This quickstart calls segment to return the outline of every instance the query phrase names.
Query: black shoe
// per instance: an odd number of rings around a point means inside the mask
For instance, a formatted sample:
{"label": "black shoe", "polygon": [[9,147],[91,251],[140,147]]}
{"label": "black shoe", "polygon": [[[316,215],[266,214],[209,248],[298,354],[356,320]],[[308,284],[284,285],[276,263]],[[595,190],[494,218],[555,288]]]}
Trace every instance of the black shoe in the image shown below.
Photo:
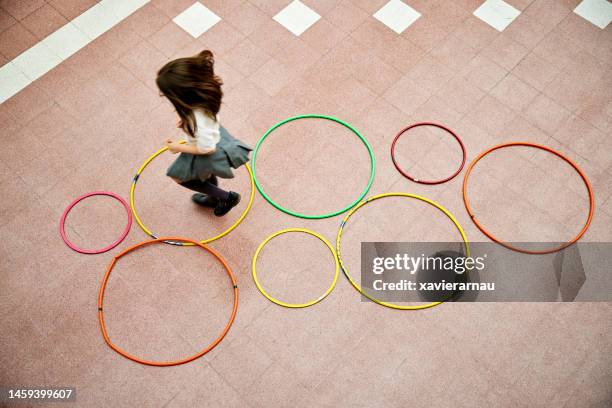
{"label": "black shoe", "polygon": [[229,197],[227,200],[223,200],[219,201],[218,205],[215,207],[214,212],[215,215],[220,217],[226,214],[234,207],[240,202],[241,196],[237,193],[229,191]]}
{"label": "black shoe", "polygon": [[216,208],[219,203],[219,201],[217,198],[211,197],[205,194],[198,193],[193,195],[192,196],[192,201],[197,204],[201,206],[212,208]]}

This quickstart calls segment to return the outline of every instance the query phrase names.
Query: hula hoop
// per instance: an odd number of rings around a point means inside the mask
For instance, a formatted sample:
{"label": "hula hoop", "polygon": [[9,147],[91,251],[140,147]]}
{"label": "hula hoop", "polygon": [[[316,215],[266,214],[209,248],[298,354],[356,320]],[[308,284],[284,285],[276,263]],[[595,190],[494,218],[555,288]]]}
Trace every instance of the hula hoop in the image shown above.
{"label": "hula hoop", "polygon": [[[100,326],[104,340],[108,346],[122,356],[141,364],[160,367],[165,366],[174,366],[190,362],[202,356],[207,353],[220,343],[227,334],[235,318],[238,305],[238,291],[236,279],[227,262],[216,251],[209,247],[196,241],[178,237],[169,237],[167,238],[160,238],[139,243],[124,250],[113,258],[107,269],[99,291],[98,302],[98,314]],[[103,302],[106,286],[111,273],[116,263],[121,257],[130,252],[141,247],[160,242],[164,242],[168,240],[175,241],[183,241],[199,247],[211,254],[222,264],[231,280],[233,286],[234,300],[232,312],[228,322],[218,337],[209,345],[199,352],[189,357],[174,361],[159,362],[141,359],[128,353],[117,346],[111,341],[108,335],[104,321],[103,312]]]}
{"label": "hula hoop", "polygon": [[[62,215],[60,221],[60,235],[67,246],[77,252],[85,254],[97,254],[109,251],[115,247],[125,239],[129,232],[132,224],[132,215],[128,203],[121,197],[115,193],[106,191],[96,191],[81,195],[67,206]],[[118,239],[109,245],[103,248],[94,250],[81,248],[70,242],[65,231],[65,223],[67,216],[74,206],[86,198],[93,196],[100,196],[100,195],[112,197],[121,203],[125,208],[128,218],[127,224],[124,230]]]}
{"label": "hula hoop", "polygon": [[361,294],[370,300],[380,305],[394,309],[405,310],[418,310],[430,308],[438,305],[444,302],[439,301],[415,306],[405,306],[379,300],[368,294],[362,288],[351,276],[341,257],[340,245],[342,233],[346,224],[351,216],[362,207],[368,203],[386,197],[404,197],[417,199],[433,206],[439,210],[451,220],[459,232],[463,240],[466,252],[466,256],[469,257],[470,253],[469,243],[466,234],[457,220],[449,211],[439,204],[427,198],[414,194],[398,192],[390,192],[376,195],[366,199],[347,213],[340,225],[336,240],[336,251],[340,265],[344,274],[354,288]]}
{"label": "hula hoop", "polygon": [[[279,210],[287,214],[304,219],[320,219],[329,218],[344,213],[353,207],[363,199],[371,187],[374,178],[375,170],[375,158],[371,146],[363,136],[351,125],[337,118],[330,116],[318,114],[305,114],[288,118],[276,124],[266,131],[257,143],[254,149],[252,161],[253,172],[253,178],[257,189],[267,202]],[[264,191],[256,176],[256,158],[261,145],[263,142],[274,130],[287,123],[304,118],[311,118],[324,119],[332,121],[342,125],[350,130],[360,139],[367,149],[370,157],[371,165],[371,174],[367,185],[365,189],[358,198],[347,206],[331,213],[318,215],[310,215],[298,213],[290,210],[283,207],[268,196]]]}
{"label": "hula hoop", "polygon": [[[158,235],[154,233],[145,226],[136,212],[135,203],[135,192],[136,184],[143,170],[149,165],[151,161],[164,152],[168,150],[168,147],[163,147],[145,160],[138,170],[132,181],[130,192],[130,199],[131,209],[135,220],[142,230],[153,239],[157,239]],[[248,163],[245,166],[249,175],[250,181],[250,195],[248,203],[246,207],[235,223],[226,230],[213,237],[198,241],[202,244],[207,244],[217,240],[225,236],[235,229],[244,219],[250,210],[253,204],[255,189],[253,178],[253,173]],[[194,246],[189,240],[182,240],[186,242],[179,242],[167,241],[164,243],[180,246]],[[185,143],[184,140],[179,143]]]}
{"label": "hula hoop", "polygon": [[[460,138],[450,129],[440,124],[429,122],[421,122],[409,126],[401,130],[395,137],[391,146],[391,159],[396,169],[405,177],[414,182],[427,185],[434,185],[443,183],[449,181],[458,175],[464,167],[466,160],[466,150],[464,145]],[[458,169],[453,174],[446,178],[439,180],[421,180],[411,176],[404,170],[400,166],[395,157],[395,151],[396,143],[404,133],[411,129],[420,126],[432,126],[437,127],[451,134],[460,145],[462,152],[462,162]]]}
{"label": "hula hoop", "polygon": [[[575,243],[582,237],[589,227],[593,218],[595,201],[592,188],[588,179],[581,169],[570,159],[561,153],[554,150],[546,146],[527,142],[513,142],[496,145],[481,153],[470,163],[465,174],[463,184],[463,200],[467,211],[470,217],[478,229],[490,239],[495,242],[511,250],[521,253],[539,255],[557,252]],[[571,166],[579,175],[585,184],[589,195],[589,213],[586,222],[578,234],[569,241],[555,248],[544,250],[529,250],[516,247],[506,243],[498,239],[485,229],[476,218],[470,207],[469,201],[467,197],[467,186],[469,175],[477,162],[490,153],[496,150],[513,146],[518,146],[531,147],[546,151],[553,154],[562,159]]]}
{"label": "hula hoop", "polygon": [[[319,302],[328,296],[332,291],[336,284],[339,274],[340,266],[335,252],[331,243],[321,235],[311,230],[300,228],[290,228],[275,232],[264,240],[257,249],[253,257],[252,264],[252,275],[256,286],[261,293],[265,297],[270,301],[278,305],[289,308],[303,308],[311,306]],[[326,245],[334,258],[335,264],[335,274],[332,282],[324,294],[313,300],[304,303],[298,304],[287,303],[273,297],[266,292],[257,278],[256,267],[256,263],[259,255],[264,246],[272,239],[280,235],[289,232],[302,232],[316,237]]]}

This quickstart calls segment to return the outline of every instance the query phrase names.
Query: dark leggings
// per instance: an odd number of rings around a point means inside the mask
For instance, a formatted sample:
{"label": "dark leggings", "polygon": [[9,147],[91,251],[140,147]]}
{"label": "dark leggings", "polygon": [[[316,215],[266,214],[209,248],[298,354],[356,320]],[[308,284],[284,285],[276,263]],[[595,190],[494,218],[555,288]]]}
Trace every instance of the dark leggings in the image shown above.
{"label": "dark leggings", "polygon": [[198,180],[191,180],[179,183],[180,185],[194,191],[196,191],[209,196],[214,197],[220,200],[229,200],[229,192],[226,191],[218,187],[218,182],[217,178],[213,175],[205,181]]}

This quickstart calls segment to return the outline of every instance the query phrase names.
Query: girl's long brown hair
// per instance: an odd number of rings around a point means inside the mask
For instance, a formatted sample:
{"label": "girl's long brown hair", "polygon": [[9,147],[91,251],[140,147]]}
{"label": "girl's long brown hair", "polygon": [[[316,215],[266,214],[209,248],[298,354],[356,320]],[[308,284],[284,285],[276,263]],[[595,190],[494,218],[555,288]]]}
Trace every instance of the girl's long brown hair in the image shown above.
{"label": "girl's long brown hair", "polygon": [[214,60],[213,53],[207,49],[195,56],[175,59],[164,65],[157,73],[156,84],[163,95],[168,98],[175,108],[180,118],[179,127],[193,137],[197,129],[194,113],[194,109],[200,109],[212,117],[216,117],[219,111],[223,94],[221,89],[222,81],[214,72]]}

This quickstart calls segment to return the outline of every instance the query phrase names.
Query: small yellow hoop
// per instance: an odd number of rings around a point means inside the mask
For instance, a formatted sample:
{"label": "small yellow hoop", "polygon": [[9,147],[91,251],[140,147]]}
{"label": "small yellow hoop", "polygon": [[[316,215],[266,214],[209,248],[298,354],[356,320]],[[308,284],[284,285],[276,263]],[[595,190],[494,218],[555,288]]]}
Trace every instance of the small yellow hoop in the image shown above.
{"label": "small yellow hoop", "polygon": [[[338,259],[331,243],[321,235],[311,230],[300,228],[290,228],[278,231],[266,238],[258,247],[253,257],[252,264],[252,275],[256,286],[263,296],[272,302],[278,305],[289,308],[303,308],[311,306],[319,302],[329,295],[335,286],[339,275],[340,267]],[[334,258],[335,264],[335,274],[332,282],[324,294],[313,300],[303,303],[297,304],[287,303],[273,297],[266,292],[257,278],[256,267],[256,263],[259,255],[263,247],[272,239],[280,235],[289,232],[302,232],[316,237],[326,245]]]}

